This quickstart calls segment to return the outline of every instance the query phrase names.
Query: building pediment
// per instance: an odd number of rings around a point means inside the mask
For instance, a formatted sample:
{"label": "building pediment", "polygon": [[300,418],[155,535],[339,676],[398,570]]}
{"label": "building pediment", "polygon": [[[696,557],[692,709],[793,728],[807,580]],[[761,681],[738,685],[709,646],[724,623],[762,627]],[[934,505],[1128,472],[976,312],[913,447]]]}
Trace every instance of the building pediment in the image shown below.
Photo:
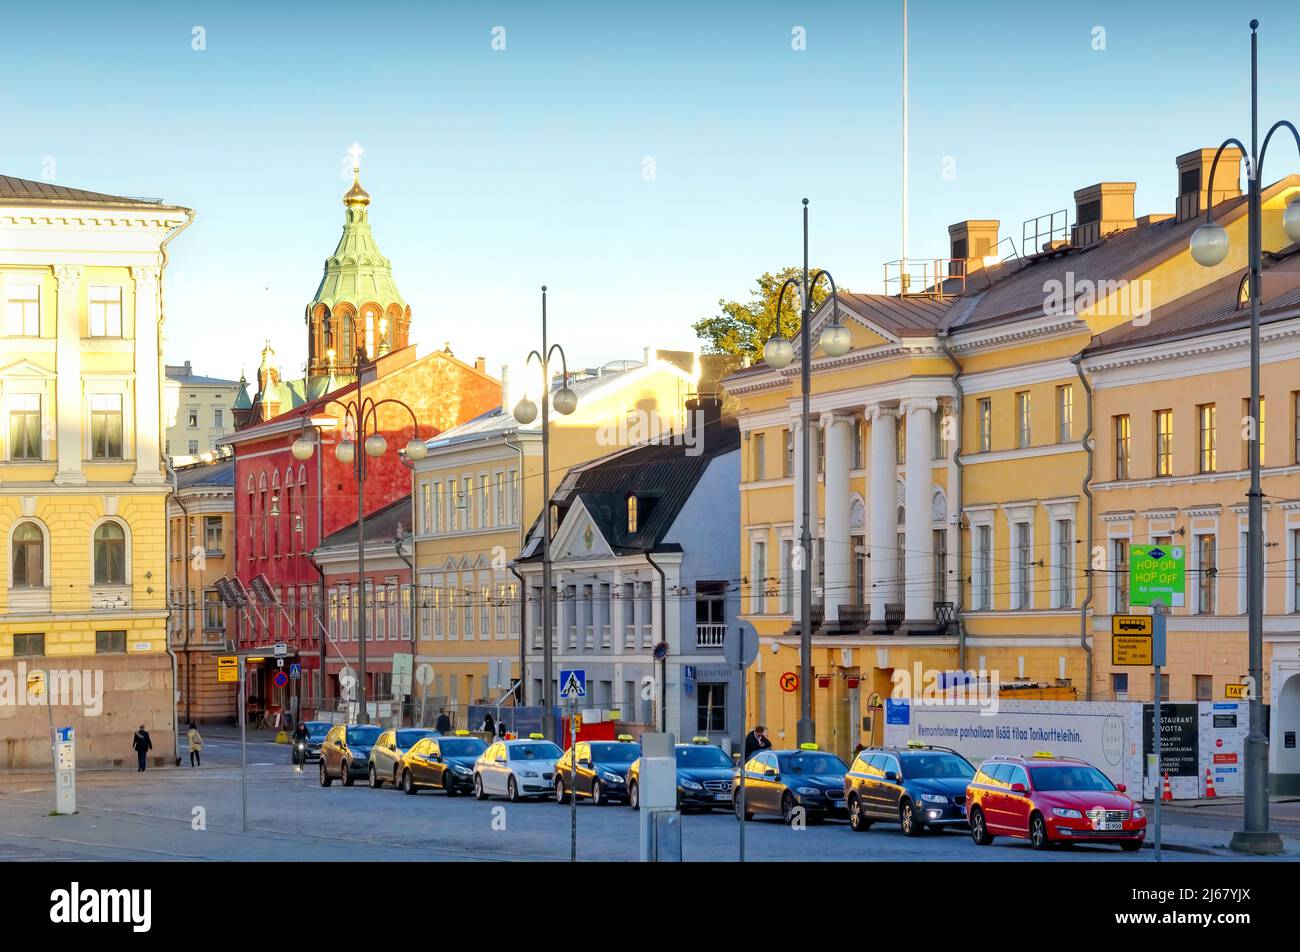
{"label": "building pediment", "polygon": [[552,561],[568,561],[612,557],[614,553],[607,540],[582,501],[578,498],[570,507],[565,515],[551,544]]}

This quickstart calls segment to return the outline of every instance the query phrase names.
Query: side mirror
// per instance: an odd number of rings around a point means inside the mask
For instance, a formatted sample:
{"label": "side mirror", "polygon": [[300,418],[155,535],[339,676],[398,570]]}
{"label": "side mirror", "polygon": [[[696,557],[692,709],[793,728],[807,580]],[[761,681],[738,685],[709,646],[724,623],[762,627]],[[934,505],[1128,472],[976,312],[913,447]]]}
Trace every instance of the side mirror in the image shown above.
{"label": "side mirror", "polygon": [[777,775],[774,769],[769,768],[764,771],[763,776],[770,779],[775,779]]}
{"label": "side mirror", "polygon": [[586,759],[578,760],[578,765],[582,767],[591,767],[591,761]]}
{"label": "side mirror", "polygon": [[1023,794],[1027,792],[1025,784],[1017,782],[1011,785],[1011,792],[1018,794]]}
{"label": "side mirror", "polygon": [[497,756],[496,759],[496,763],[504,764],[506,762],[506,758],[503,756]]}
{"label": "side mirror", "polygon": [[887,771],[884,775],[885,781],[890,782],[898,782],[899,778],[897,773],[893,771]]}
{"label": "side mirror", "polygon": [[1121,793],[1125,793],[1127,789],[1126,785],[1121,783],[1117,787],[1117,791]]}

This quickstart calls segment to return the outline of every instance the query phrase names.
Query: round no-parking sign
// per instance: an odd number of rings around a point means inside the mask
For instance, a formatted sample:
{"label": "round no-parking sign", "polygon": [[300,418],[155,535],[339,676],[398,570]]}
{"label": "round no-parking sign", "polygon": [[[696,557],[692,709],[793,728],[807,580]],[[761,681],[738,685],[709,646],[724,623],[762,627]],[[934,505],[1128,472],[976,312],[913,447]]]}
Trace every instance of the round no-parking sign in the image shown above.
{"label": "round no-parking sign", "polygon": [[274,686],[284,688],[287,684],[289,679],[287,674],[282,671],[277,671],[273,678]]}

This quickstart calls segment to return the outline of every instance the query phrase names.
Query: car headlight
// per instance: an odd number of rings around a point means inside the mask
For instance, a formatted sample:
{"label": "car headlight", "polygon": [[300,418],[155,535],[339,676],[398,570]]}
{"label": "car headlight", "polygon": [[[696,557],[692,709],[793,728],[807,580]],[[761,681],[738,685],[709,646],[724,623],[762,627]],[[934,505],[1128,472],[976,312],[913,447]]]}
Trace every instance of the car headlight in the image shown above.
{"label": "car headlight", "polygon": [[699,790],[703,789],[701,784],[688,778],[682,778],[679,783],[682,788],[690,790]]}
{"label": "car headlight", "polygon": [[1145,810],[1140,806],[1135,805],[1131,815],[1133,819],[1145,819]]}
{"label": "car headlight", "polygon": [[602,779],[612,783],[623,783],[624,778],[616,774],[606,771],[602,771],[601,774]]}
{"label": "car headlight", "polygon": [[452,772],[462,775],[469,775],[472,771],[465,766],[456,764],[451,766]]}
{"label": "car headlight", "polygon": [[795,789],[798,794],[808,796],[813,796],[822,792],[819,789],[811,787],[799,787]]}
{"label": "car headlight", "polygon": [[920,795],[921,801],[929,803],[942,804],[946,804],[950,801],[947,796],[925,793]]}
{"label": "car headlight", "polygon": [[1076,819],[1082,819],[1082,813],[1078,810],[1067,808],[1062,808],[1056,807],[1051,810],[1054,815],[1061,818]]}
{"label": "car headlight", "polygon": [[537,772],[529,770],[521,770],[519,772],[521,777],[531,778],[535,778],[539,776]]}

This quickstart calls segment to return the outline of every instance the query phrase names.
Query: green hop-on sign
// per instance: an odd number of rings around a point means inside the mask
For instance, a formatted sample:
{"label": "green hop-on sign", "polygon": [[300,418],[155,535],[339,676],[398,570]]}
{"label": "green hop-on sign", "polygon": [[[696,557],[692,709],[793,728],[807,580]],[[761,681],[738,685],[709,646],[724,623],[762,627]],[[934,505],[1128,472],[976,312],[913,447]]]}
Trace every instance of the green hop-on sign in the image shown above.
{"label": "green hop-on sign", "polygon": [[1186,547],[1179,545],[1132,545],[1130,551],[1129,565],[1130,583],[1130,603],[1136,606],[1148,606],[1158,600],[1168,607],[1184,607],[1186,574],[1185,563]]}

